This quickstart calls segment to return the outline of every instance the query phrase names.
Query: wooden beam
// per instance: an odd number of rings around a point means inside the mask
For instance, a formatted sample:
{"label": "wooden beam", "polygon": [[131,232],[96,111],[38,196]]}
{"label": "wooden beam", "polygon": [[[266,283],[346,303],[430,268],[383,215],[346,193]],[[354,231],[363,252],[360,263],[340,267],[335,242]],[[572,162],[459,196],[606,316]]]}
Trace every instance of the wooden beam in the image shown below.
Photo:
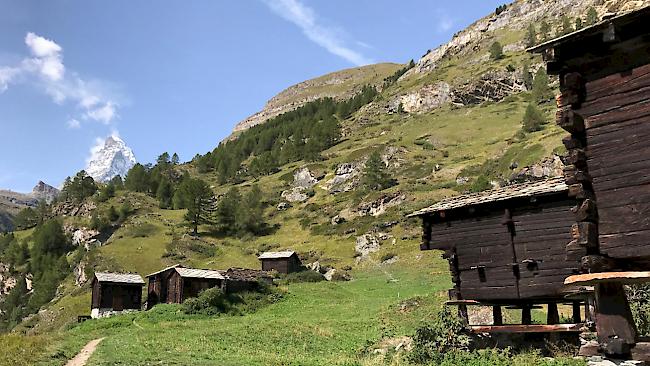
{"label": "wooden beam", "polygon": [[531,308],[531,306],[526,306],[526,305],[522,307],[521,311],[522,315],[521,314],[522,324],[525,325],[531,325],[532,321]]}
{"label": "wooden beam", "polygon": [[502,311],[501,306],[493,306],[493,325],[502,325],[503,323]]}
{"label": "wooden beam", "polygon": [[[584,118],[578,114],[569,106],[564,106],[557,110],[556,115],[556,124],[563,129],[568,132],[572,134],[582,134],[585,130]],[[564,103],[563,96],[561,98],[561,103]]]}
{"label": "wooden beam", "polygon": [[573,213],[574,213],[576,217],[576,221],[580,221],[580,222],[584,221],[597,222],[598,218],[597,206],[595,200],[591,199],[585,199],[581,204],[571,209]]}
{"label": "wooden beam", "polygon": [[476,300],[449,300],[444,303],[444,305],[452,305],[450,306],[457,305],[478,305],[476,306],[482,305],[486,305]]}
{"label": "wooden beam", "polygon": [[564,284],[567,285],[594,285],[604,283],[610,283],[629,284],[650,282],[650,272],[645,271],[625,272],[619,271],[621,272],[606,272],[582,274],[570,276],[565,279]]}
{"label": "wooden beam", "polygon": [[580,302],[578,301],[574,301],[572,304],[572,319],[574,323],[580,323],[581,321],[581,309]]}
{"label": "wooden beam", "polygon": [[469,326],[470,331],[474,333],[541,333],[564,332],[580,333],[585,324],[566,324],[544,325],[536,325],[477,325]]}
{"label": "wooden beam", "polygon": [[558,308],[556,303],[549,303],[547,307],[547,324],[550,325],[558,324],[559,322],[559,315]]}
{"label": "wooden beam", "polygon": [[573,240],[579,245],[589,248],[598,248],[598,228],[597,224],[589,222],[580,222],[572,225],[571,230],[571,235]]}
{"label": "wooden beam", "polygon": [[[635,344],[636,338],[636,328],[625,292],[623,284],[619,282],[605,282],[596,284],[595,289],[596,311],[596,329],[599,343],[606,354],[610,355],[621,356],[628,355]],[[650,272],[645,273],[650,276]]]}

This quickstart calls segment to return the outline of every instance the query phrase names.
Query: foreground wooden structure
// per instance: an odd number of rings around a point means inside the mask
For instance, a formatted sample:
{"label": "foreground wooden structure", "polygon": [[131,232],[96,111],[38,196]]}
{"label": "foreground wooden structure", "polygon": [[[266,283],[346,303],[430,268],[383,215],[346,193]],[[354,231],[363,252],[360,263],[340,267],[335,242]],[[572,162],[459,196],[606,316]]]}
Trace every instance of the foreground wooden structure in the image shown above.
{"label": "foreground wooden structure", "polygon": [[[450,301],[446,304],[458,306],[460,315],[467,321],[467,305],[492,306],[494,326],[485,329],[500,333],[503,321],[502,306],[512,306],[522,310],[522,325],[530,325],[532,321],[531,310],[538,304],[547,304],[549,310],[548,323],[552,325],[559,322],[557,303],[572,303],[574,312],[573,317],[576,323],[581,323],[581,306],[587,296],[567,297],[576,294],[576,287],[565,287],[564,282],[566,277],[580,272],[580,256],[568,255],[565,248],[571,237],[572,218],[571,209],[575,204],[562,177],[540,181],[518,184],[485,192],[449,198],[410,215],[422,219],[423,225],[422,250],[438,249],[444,251],[443,257],[448,260],[454,286],[449,293]],[[547,326],[546,331],[551,332],[555,328]]]}
{"label": "foreground wooden structure", "polygon": [[106,317],[119,312],[141,310],[141,305],[142,289],[144,282],[141,276],[137,274],[122,273],[96,272],[91,282],[92,291],[91,302],[91,317],[94,318]]}
{"label": "foreground wooden structure", "polygon": [[[562,140],[569,151],[565,176],[571,195],[578,201],[574,210],[573,239],[567,246],[567,252],[581,257],[581,270],[586,273],[646,271],[650,269],[650,183],[650,57],[650,7],[613,17],[588,28],[551,41],[530,50],[543,55],[549,73],[559,76],[561,93],[557,99],[557,123],[571,135]],[[613,274],[594,281],[598,340],[606,354],[628,355],[637,342],[637,334],[623,287],[629,279],[620,274]]]}

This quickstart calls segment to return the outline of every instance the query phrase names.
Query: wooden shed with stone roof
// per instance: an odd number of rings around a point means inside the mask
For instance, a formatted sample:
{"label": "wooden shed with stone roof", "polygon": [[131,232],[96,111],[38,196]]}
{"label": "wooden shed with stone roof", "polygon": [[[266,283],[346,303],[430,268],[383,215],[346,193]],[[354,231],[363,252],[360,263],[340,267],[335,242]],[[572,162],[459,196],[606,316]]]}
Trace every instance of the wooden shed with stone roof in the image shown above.
{"label": "wooden shed with stone roof", "polygon": [[575,214],[572,218],[574,235],[569,250],[582,255],[582,269],[585,274],[567,279],[567,283],[595,285],[596,327],[601,348],[608,354],[626,355],[641,347],[634,345],[639,341],[625,293],[624,284],[650,279],[650,197],[650,6],[636,11],[607,17],[597,24],[534,47],[528,51],[542,53],[549,74],[558,75],[560,83],[560,94],[557,98],[556,122],[570,134],[562,140],[569,151],[565,177],[571,195],[576,201]]}
{"label": "wooden shed with stone roof", "polygon": [[[581,258],[566,252],[566,246],[571,240],[571,227],[574,221],[571,209],[575,204],[575,200],[568,196],[568,188],[562,177],[539,181],[516,184],[483,192],[452,197],[413,213],[408,216],[421,218],[423,223],[422,250],[438,249],[444,251],[443,257],[448,260],[454,286],[449,292],[450,300],[461,306],[461,315],[467,317],[464,303],[494,305],[494,324],[501,325],[501,305],[521,307],[523,324],[530,324],[530,309],[536,304],[549,304],[549,324],[558,323],[557,303],[566,302],[565,278],[579,272]],[[576,303],[574,319],[580,321],[580,307]]]}
{"label": "wooden shed with stone roof", "polygon": [[293,251],[280,251],[276,252],[264,252],[257,258],[260,260],[263,271],[270,271],[274,270],[280,273],[288,274],[289,273],[300,271],[302,265],[297,253]]}
{"label": "wooden shed with stone roof", "polygon": [[151,308],[155,305],[161,303],[181,303],[188,298],[197,297],[201,291],[216,287],[224,289],[226,279],[222,271],[203,269],[186,268],[180,265],[175,265],[151,274],[147,275],[148,282],[147,301],[147,309]]}
{"label": "wooden shed with stone roof", "polygon": [[137,274],[125,273],[96,272],[91,282],[92,289],[91,304],[91,317],[96,318],[108,316],[119,312],[141,310],[142,287],[144,286],[144,282],[141,276]]}

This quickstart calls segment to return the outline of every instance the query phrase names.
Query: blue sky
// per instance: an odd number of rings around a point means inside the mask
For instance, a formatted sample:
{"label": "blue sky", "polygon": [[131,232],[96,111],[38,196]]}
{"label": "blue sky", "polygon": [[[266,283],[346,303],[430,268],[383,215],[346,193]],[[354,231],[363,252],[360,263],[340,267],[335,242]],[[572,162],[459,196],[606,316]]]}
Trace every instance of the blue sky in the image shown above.
{"label": "blue sky", "polygon": [[454,33],[495,9],[502,1],[480,0],[433,1],[429,0],[196,0],[189,1],[128,0],[0,0],[0,187],[27,192],[41,179],[55,186],[85,166],[91,148],[101,139],[116,132],[131,146],[140,162],[152,162],[162,151],[177,152],[183,161],[213,149],[240,120],[261,109],[265,101],[292,84],[330,72],[363,64],[379,62],[406,62],[449,40]]}

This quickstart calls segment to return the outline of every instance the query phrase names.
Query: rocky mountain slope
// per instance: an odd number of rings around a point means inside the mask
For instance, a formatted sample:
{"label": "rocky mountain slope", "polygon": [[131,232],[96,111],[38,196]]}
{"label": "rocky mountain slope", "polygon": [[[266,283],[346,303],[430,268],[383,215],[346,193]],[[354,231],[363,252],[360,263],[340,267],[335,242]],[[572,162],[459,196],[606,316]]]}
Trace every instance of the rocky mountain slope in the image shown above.
{"label": "rocky mountain slope", "polygon": [[357,93],[365,84],[380,86],[385,78],[395,72],[402,65],[385,63],[348,69],[331,73],[320,77],[302,82],[286,89],[268,101],[262,110],[239,122],[235,127],[233,133],[240,132],[258,124],[263,123],[269,119],[281,114],[297,108],[316,99],[328,97],[342,99],[346,99]]}
{"label": "rocky mountain slope", "polygon": [[86,172],[98,182],[106,182],[118,175],[125,177],[127,172],[136,164],[136,158],[131,148],[127,146],[125,142],[119,137],[115,135],[107,137],[104,142],[103,146],[99,147],[93,151],[86,168]]}
{"label": "rocky mountain slope", "polygon": [[12,226],[11,220],[13,216],[21,210],[27,207],[36,207],[41,200],[51,203],[59,194],[59,190],[41,181],[36,185],[31,192],[26,194],[7,190],[0,190],[0,231],[4,231],[11,230]]}
{"label": "rocky mountain slope", "polygon": [[[562,131],[552,123],[555,107],[552,100],[537,104],[524,80],[525,71],[534,72],[543,64],[538,57],[525,52],[524,37],[528,24],[550,23],[553,34],[560,27],[562,15],[585,18],[588,8],[595,7],[599,16],[644,5],[649,1],[553,0],[517,0],[499,14],[491,14],[456,34],[450,42],[430,51],[394,83],[381,90],[378,96],[341,123],[343,137],[337,144],[321,152],[317,161],[295,161],[279,167],[274,173],[222,184],[214,171],[202,172],[194,162],[176,168],[208,182],[218,198],[235,185],[244,193],[255,183],[263,190],[267,206],[263,217],[274,230],[267,235],[241,238],[212,236],[208,233],[196,239],[188,238],[183,222],[184,210],[161,210],[155,198],[141,193],[122,191],[106,202],[87,202],[65,210],[64,221],[69,232],[88,232],[94,213],[105,213],[128,202],[133,212],[124,223],[97,236],[77,242],[85,255],[57,292],[57,297],[38,316],[36,331],[55,328],[86,312],[89,301],[89,286],[79,279],[95,270],[107,270],[148,273],[177,262],[196,267],[221,269],[233,266],[258,268],[257,253],[272,249],[291,249],[299,252],[306,265],[343,271],[358,271],[395,269],[428,271],[433,256],[419,252],[419,223],[405,219],[405,214],[447,197],[471,190],[480,190],[517,180],[556,176],[562,172]],[[316,98],[327,96],[343,99],[350,97],[365,84],[380,85],[404,65],[380,64],[333,73],[289,88],[271,100],[263,110],[237,125],[234,135]],[[136,159],[123,141],[111,137],[89,165],[88,173],[102,182],[114,174],[123,174]],[[368,192],[361,188],[363,170],[370,152],[381,153],[381,159],[396,184],[388,189]],[[542,125],[539,131],[522,132],[522,118],[529,103],[536,103],[549,123]],[[504,55],[498,61],[489,58],[490,45],[496,40],[503,45]],[[21,233],[27,241],[30,233]]]}

